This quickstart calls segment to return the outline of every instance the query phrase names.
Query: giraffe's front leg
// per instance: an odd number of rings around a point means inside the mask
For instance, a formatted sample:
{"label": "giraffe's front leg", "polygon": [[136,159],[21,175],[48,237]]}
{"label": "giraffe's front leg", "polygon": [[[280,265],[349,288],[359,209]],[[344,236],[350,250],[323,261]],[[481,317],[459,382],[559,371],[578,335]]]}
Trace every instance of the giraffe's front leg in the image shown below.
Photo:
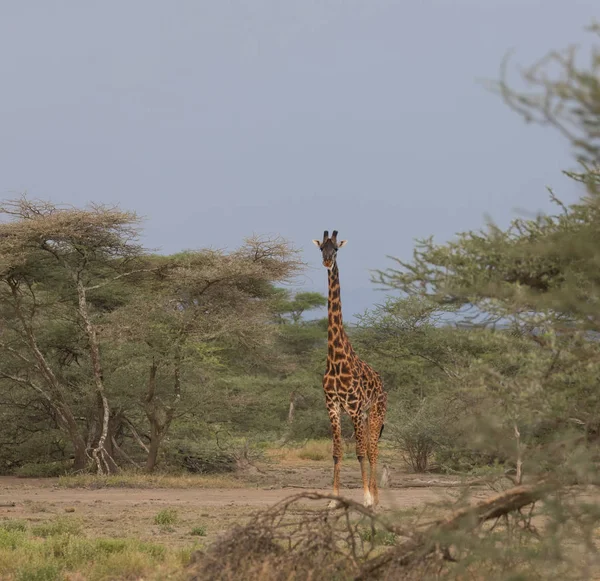
{"label": "giraffe's front leg", "polygon": [[[341,427],[341,412],[339,403],[333,400],[333,398],[327,398],[327,407],[330,419],[332,430],[334,471],[333,478],[333,494],[339,497],[340,483],[340,476],[343,453],[343,449]],[[333,499],[329,504],[329,508],[336,508],[339,504]]]}

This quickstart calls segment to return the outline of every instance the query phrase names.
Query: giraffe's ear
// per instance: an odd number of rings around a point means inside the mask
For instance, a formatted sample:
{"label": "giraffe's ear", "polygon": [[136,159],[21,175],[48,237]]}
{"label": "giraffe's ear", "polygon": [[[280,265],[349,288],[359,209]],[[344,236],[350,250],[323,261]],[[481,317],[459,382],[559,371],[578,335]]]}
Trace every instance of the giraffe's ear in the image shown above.
{"label": "giraffe's ear", "polygon": [[343,247],[345,244],[346,246],[347,240],[343,240],[338,243],[338,249]]}
{"label": "giraffe's ear", "polygon": [[318,239],[313,239],[312,241],[319,249],[321,245],[321,241],[317,240]]}

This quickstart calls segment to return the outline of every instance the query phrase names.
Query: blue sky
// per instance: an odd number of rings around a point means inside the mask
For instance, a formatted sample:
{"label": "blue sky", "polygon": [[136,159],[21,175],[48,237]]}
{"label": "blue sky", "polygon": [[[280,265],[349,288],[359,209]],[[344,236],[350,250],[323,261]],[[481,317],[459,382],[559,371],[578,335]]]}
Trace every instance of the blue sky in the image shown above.
{"label": "blue sky", "polygon": [[370,282],[369,270],[389,266],[386,254],[409,258],[415,238],[431,235],[443,242],[455,232],[480,227],[487,212],[501,225],[524,210],[533,213],[549,208],[545,187],[550,185],[568,202],[578,193],[559,170],[574,166],[568,145],[550,130],[527,125],[481,85],[480,79],[497,79],[502,56],[513,47],[515,66],[529,64],[549,50],[587,41],[583,28],[600,16],[599,2],[576,0],[426,0],[418,1],[348,0],[156,1],[54,2],[3,2],[0,21],[0,192],[4,198],[27,192],[30,196],[81,205],[91,201],[117,204],[146,217],[144,243],[165,252],[208,246],[234,248],[249,234],[280,234],[302,249],[308,267],[302,289],[326,291],[326,273],[310,240],[336,228],[349,242],[339,256],[345,318],[384,299]]}

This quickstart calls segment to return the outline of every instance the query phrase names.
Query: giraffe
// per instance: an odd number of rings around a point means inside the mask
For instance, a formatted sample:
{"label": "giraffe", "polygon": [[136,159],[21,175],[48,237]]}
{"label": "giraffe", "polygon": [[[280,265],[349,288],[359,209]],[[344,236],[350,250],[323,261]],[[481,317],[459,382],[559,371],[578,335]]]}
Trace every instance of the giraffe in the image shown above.
{"label": "giraffe", "polygon": [[[334,473],[333,480],[333,494],[339,496],[340,474],[343,452],[341,432],[341,414],[344,410],[350,417],[353,423],[356,442],[356,453],[360,464],[365,506],[370,507],[378,505],[378,490],[376,478],[379,439],[383,431],[387,402],[387,394],[383,388],[383,383],[379,374],[357,356],[343,327],[340,294],[339,272],[336,259],[338,249],[343,247],[347,240],[337,241],[337,231],[333,231],[331,236],[325,230],[322,242],[316,238],[313,242],[321,250],[323,265],[328,269],[328,351],[326,369],[323,380],[326,404],[332,428]],[[370,463],[370,474],[367,476],[367,465],[365,455]],[[330,507],[336,507],[336,501],[331,501]]]}

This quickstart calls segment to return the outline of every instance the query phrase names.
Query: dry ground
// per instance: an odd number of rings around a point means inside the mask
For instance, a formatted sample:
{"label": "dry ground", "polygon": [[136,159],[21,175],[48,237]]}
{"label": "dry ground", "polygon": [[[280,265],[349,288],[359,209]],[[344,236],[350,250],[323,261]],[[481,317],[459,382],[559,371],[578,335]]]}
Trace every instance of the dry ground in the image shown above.
{"label": "dry ground", "polygon": [[[155,478],[126,475],[117,480],[99,480],[93,477],[32,479],[0,476],[0,525],[26,521],[27,531],[40,531],[40,525],[69,521],[80,526],[72,528],[95,544],[94,539],[126,538],[166,547],[166,557],[148,565],[148,555],[135,548],[128,553],[103,556],[106,561],[89,570],[93,563],[82,562],[60,576],[40,576],[44,565],[43,546],[48,543],[60,548],[62,541],[34,537],[37,554],[32,576],[22,575],[20,569],[11,564],[13,558],[20,559],[18,567],[27,567],[29,558],[26,547],[18,553],[0,549],[0,569],[13,572],[0,578],[15,581],[26,579],[66,579],[73,581],[131,579],[183,581],[189,577],[185,567],[193,550],[205,548],[233,525],[245,523],[252,514],[298,492],[315,491],[329,493],[332,468],[329,461],[305,460],[292,453],[273,458],[239,477],[159,476]],[[390,484],[380,492],[380,513],[398,512],[398,518],[405,524],[417,518],[428,521],[434,513],[448,509],[448,502],[456,501],[464,490],[457,477],[406,474],[397,463],[389,462]],[[347,460],[342,469],[342,495],[361,502],[360,475],[356,460]],[[492,496],[493,492],[487,486],[471,486],[471,500]],[[155,520],[161,513],[172,518]],[[445,501],[445,509],[432,506]]]}
{"label": "dry ground", "polygon": [[[68,488],[57,479],[26,479],[11,477],[0,477],[0,519],[24,519],[34,524],[62,517],[75,518],[82,522],[87,535],[91,537],[127,537],[174,546],[205,546],[235,523],[245,522],[254,511],[266,507],[300,491],[313,490],[330,493],[331,469],[328,462],[284,462],[274,465],[259,466],[260,472],[244,479],[231,480],[229,486],[219,486],[219,480],[197,478],[186,482],[186,487],[163,487],[145,488]],[[449,478],[408,475],[392,469],[390,487],[381,491],[380,511],[417,509],[429,503],[456,498],[459,489],[452,485],[457,479]],[[361,502],[360,475],[355,463],[347,462],[343,470],[343,495]],[[176,509],[177,522],[162,526],[155,523],[155,516],[163,509]],[[192,535],[192,529],[202,527],[206,534],[201,536]]]}

